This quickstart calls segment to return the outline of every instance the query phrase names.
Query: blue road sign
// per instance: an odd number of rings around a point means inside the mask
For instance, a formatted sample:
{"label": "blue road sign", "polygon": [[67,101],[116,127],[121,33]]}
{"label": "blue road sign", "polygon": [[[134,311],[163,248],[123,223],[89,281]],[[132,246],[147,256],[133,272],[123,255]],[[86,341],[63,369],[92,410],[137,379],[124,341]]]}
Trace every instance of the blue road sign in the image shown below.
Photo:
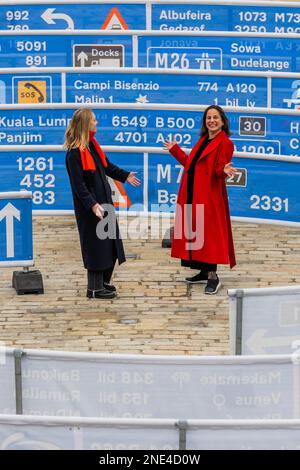
{"label": "blue road sign", "polygon": [[[252,5],[223,5],[202,3],[198,5],[186,3],[174,4],[166,1],[165,4],[149,4],[152,29],[176,31],[199,31],[212,30],[250,32],[300,33],[300,15],[298,6],[279,7]],[[25,5],[0,5],[0,21],[1,29],[12,30],[47,29],[99,29],[105,27],[109,29],[146,29],[146,13],[145,0],[144,4],[128,4],[116,1],[114,5],[108,5],[101,1],[97,4],[92,4],[88,2],[82,2],[85,6],[78,4],[58,4],[54,1],[52,5]]]}
{"label": "blue road sign", "polygon": [[[81,105],[87,103],[144,103],[205,104],[217,103],[222,106],[267,107],[267,78],[218,75],[190,75],[183,72],[178,74],[168,73],[138,73],[134,72],[122,73],[109,73],[104,70],[99,73],[66,73],[66,85],[62,91],[61,74],[57,73],[49,74],[41,69],[41,73],[15,74],[0,74],[0,103],[46,103],[50,102],[61,103],[63,98],[61,93],[65,94],[67,103],[77,103]],[[283,81],[282,90],[289,94],[289,80],[285,86]]]}
{"label": "blue road sign", "polygon": [[[255,37],[247,38],[219,36],[164,36],[146,35],[137,37],[138,55],[138,65],[142,67],[186,69],[195,68],[202,71],[219,70],[246,70],[296,72],[300,71],[299,40],[295,38],[273,38]],[[133,63],[133,36],[101,35],[68,34],[64,35],[58,33],[53,35],[18,35],[0,36],[0,67],[35,67],[54,66],[97,67],[101,68],[114,67],[131,67]]]}
{"label": "blue road sign", "polygon": [[42,73],[29,74],[20,73],[12,74],[0,74],[0,103],[3,104],[31,104],[62,103],[61,74]]}
{"label": "blue road sign", "polygon": [[[300,203],[298,195],[299,175],[299,163],[268,161],[255,159],[233,158],[233,166],[239,170],[235,178],[227,179],[227,183],[231,212],[232,216],[300,222]],[[167,211],[168,206],[174,212],[180,181],[184,169],[171,155],[149,154],[148,171],[149,178],[148,187],[148,210]]]}
{"label": "blue road sign", "polygon": [[22,36],[18,34],[10,36],[0,36],[0,67],[49,67],[54,66],[97,67],[101,68],[110,67],[132,67],[132,36],[119,36],[105,35],[101,36],[85,35],[26,35]]}
{"label": "blue road sign", "polygon": [[67,183],[68,179],[65,170],[65,153],[61,152],[53,152],[49,153],[45,152],[0,152],[1,172],[3,176],[1,183],[1,191],[7,191],[11,190],[15,191],[26,190],[32,192],[32,203],[34,209],[52,209],[56,208],[63,209],[70,208],[70,190]]}
{"label": "blue road sign", "polygon": [[113,5],[102,2],[98,4],[91,4],[87,1],[82,4],[55,4],[55,0],[52,5],[44,5],[40,4],[34,5],[15,5],[4,5],[0,6],[0,21],[1,29],[14,30],[22,30],[37,29],[41,30],[52,29],[108,29],[112,30],[125,29],[145,29],[146,25],[145,5],[141,4],[129,5],[126,2]]}
{"label": "blue road sign", "polygon": [[32,208],[31,193],[27,191],[22,191],[18,192],[0,192],[0,266],[33,266],[32,217]]}
{"label": "blue road sign", "polygon": [[253,5],[207,5],[202,3],[197,5],[188,2],[181,4],[170,4],[166,2],[165,4],[152,4],[152,29],[175,31],[203,31],[208,30],[219,31],[257,32],[296,33],[300,33],[300,10],[296,7],[276,7]]}
{"label": "blue road sign", "polygon": [[[37,151],[35,152],[24,151],[20,152],[0,152],[1,191],[18,191],[23,190],[31,191],[32,195],[32,204],[34,210],[73,210],[72,197],[65,165],[65,151],[59,152]],[[110,181],[113,193],[113,198],[116,204],[116,207],[120,209],[127,208],[143,203],[143,184],[137,188],[134,188],[128,184],[123,185]],[[117,165],[129,171],[137,171],[139,178],[143,181],[143,175],[144,163],[142,154],[107,153],[108,158]]]}
{"label": "blue road sign", "polygon": [[300,79],[278,78],[272,78],[272,107],[275,108],[300,109]]}
{"label": "blue road sign", "polygon": [[300,68],[300,60],[299,55],[300,45],[298,39],[253,37],[249,38],[214,36],[151,36],[146,35],[138,37],[139,53],[139,66],[143,67],[166,68],[176,68],[185,69],[194,68],[207,71],[220,69],[229,70],[245,70],[299,72]]}
{"label": "blue road sign", "polygon": [[[98,73],[66,73],[66,77],[64,89],[62,89],[62,82],[61,73],[48,73],[42,69],[40,73],[20,73],[10,74],[0,73],[0,104],[57,103],[62,103],[64,95],[67,103],[78,103],[79,105],[95,103],[149,103],[192,104],[207,105],[214,103],[223,106],[267,107],[268,101],[267,78],[258,77],[235,76],[204,74],[198,75],[183,73],[139,73],[133,72],[111,73],[104,70]],[[300,109],[300,80],[293,78],[271,78],[270,82],[271,96],[271,107],[275,108]]]}
{"label": "blue road sign", "polygon": [[[6,84],[4,80],[2,79],[0,81],[0,104],[5,104],[7,101],[7,97],[6,99],[7,93]],[[4,77],[0,77],[2,78]],[[9,102],[11,102],[10,100]]]}
{"label": "blue road sign", "polygon": [[267,79],[254,77],[235,77],[207,75],[169,74],[123,73],[112,73],[108,74],[67,74],[66,81],[66,90],[67,102],[83,103],[120,102],[158,103],[207,104],[216,103],[225,106],[267,107]]}
{"label": "blue road sign", "polygon": [[[296,222],[300,223],[300,203],[298,195],[299,163],[293,162],[263,160],[235,157],[233,163],[238,170],[236,177],[227,180],[227,184],[232,216]],[[117,185],[110,181],[113,192],[113,197],[117,207],[122,210],[127,209],[139,212],[145,209],[154,212],[174,212],[179,186],[184,168],[168,153],[152,154],[137,153],[133,154],[107,152],[108,158],[117,165],[129,171],[137,171],[142,183],[140,187],[134,188],[127,184],[123,185]],[[7,152],[0,153],[0,170],[3,177],[1,184],[1,191],[11,187],[15,190],[26,189],[32,191],[32,201],[34,210],[72,210],[73,206],[69,182],[65,167],[65,151],[57,152],[44,151],[34,152],[26,151],[17,153]]]}
{"label": "blue road sign", "polygon": [[[162,148],[164,140],[171,140],[175,138],[179,144],[185,147],[191,147],[198,137],[203,113],[198,111],[151,110],[142,108],[136,110],[120,109],[95,109],[95,113],[98,123],[98,141],[103,145],[136,146],[152,146]],[[300,144],[299,132],[300,128],[300,115],[268,114],[256,114],[254,109],[249,108],[247,112],[242,113],[228,112],[228,116],[233,140],[236,146],[236,150],[246,152],[299,156]],[[74,109],[16,109],[0,111],[0,145],[61,145],[64,140],[65,131]]]}

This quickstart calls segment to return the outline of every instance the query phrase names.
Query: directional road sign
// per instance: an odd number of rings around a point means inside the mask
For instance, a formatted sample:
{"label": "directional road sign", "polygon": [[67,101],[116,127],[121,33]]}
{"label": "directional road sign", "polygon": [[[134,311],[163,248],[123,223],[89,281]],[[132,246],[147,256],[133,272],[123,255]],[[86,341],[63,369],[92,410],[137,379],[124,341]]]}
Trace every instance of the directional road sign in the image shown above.
{"label": "directional road sign", "polygon": [[[148,109],[142,105],[137,109],[114,109],[107,107],[107,109],[95,109],[95,114],[99,124],[99,129],[105,129],[99,138],[102,145],[141,146],[153,146],[162,148],[164,140],[175,138],[180,145],[190,148],[197,140],[201,126],[202,112],[194,111]],[[228,116],[232,135],[237,151],[255,153],[262,153],[282,155],[299,156],[300,144],[299,132],[300,128],[300,114],[272,114],[272,112],[256,113],[254,108],[248,108],[246,112],[228,112]],[[0,110],[0,145],[45,145],[62,144],[66,128],[74,110],[65,108],[49,109],[24,109],[20,108],[14,109]]]}
{"label": "directional road sign", "polygon": [[261,5],[248,5],[244,6],[240,1],[238,5],[220,5],[216,0],[215,4],[192,4],[187,1],[180,4],[175,4],[169,3],[152,5],[152,29],[176,31],[204,31],[206,30],[217,31],[221,30],[243,32],[269,32],[282,33],[286,32],[295,33],[300,33],[300,11],[299,7],[288,6],[276,7]]}
{"label": "directional road sign", "polygon": [[[115,102],[136,103],[202,104],[207,105],[214,103],[223,106],[268,107],[268,89],[271,108],[300,109],[300,80],[296,78],[290,78],[239,76],[206,73],[196,74],[187,73],[183,70],[172,73],[166,70],[155,73],[125,70],[118,67],[124,63],[124,49],[122,45],[99,46],[75,45],[73,59],[75,64],[81,66],[81,61],[87,66],[91,66],[93,60],[102,65],[98,73],[93,72],[79,73],[72,71],[65,73],[65,80],[62,82],[62,73],[49,73],[47,69],[40,68],[33,74],[31,69],[25,75],[23,69],[21,73],[8,74],[0,69],[0,104],[13,103],[19,104],[34,103],[63,102],[64,96],[67,103],[111,103]],[[112,59],[118,68],[119,72],[111,72],[105,68]],[[118,57],[112,58],[104,54],[111,50],[115,54],[120,53]],[[91,52],[95,47],[94,58]]]}
{"label": "directional road sign", "polygon": [[[300,205],[298,193],[299,165],[298,160],[291,162],[259,159],[249,158],[234,158],[233,164],[237,169],[237,176],[226,180],[228,190],[231,214],[233,216],[300,223]],[[33,210],[54,211],[73,210],[72,198],[65,166],[65,151],[56,152],[37,149],[37,151],[11,152],[0,152],[0,171],[3,176],[1,183],[1,190],[16,190],[24,189],[32,191]],[[108,157],[112,162],[129,171],[136,171],[143,184],[138,188],[133,188],[127,184],[121,186],[111,183],[116,206],[122,209],[128,208],[137,211],[146,210],[150,212],[174,212],[183,168],[170,154],[162,150],[161,153],[145,153],[142,149],[140,153],[107,152]]]}
{"label": "directional road sign", "polygon": [[233,70],[296,72],[300,72],[299,39],[295,37],[288,38],[253,36],[249,37],[243,36],[228,37],[225,33],[218,35],[204,33],[198,36],[175,35],[170,33],[165,35],[147,34],[137,36],[126,31],[126,35],[111,34],[107,30],[103,35],[96,34],[92,31],[85,34],[81,32],[71,31],[48,34],[35,33],[28,31],[10,34],[5,34],[0,31],[0,68],[19,67],[71,66],[73,62],[73,45],[95,46],[112,45],[123,45],[125,54],[124,67],[136,65],[143,67],[151,67],[161,69],[171,68],[178,69],[198,69],[202,71],[221,70]]}
{"label": "directional road sign", "polygon": [[[57,210],[72,210],[73,206],[70,186],[65,164],[65,151],[58,152],[44,151],[23,151],[21,152],[0,152],[1,191],[8,191],[12,190],[17,191],[24,190],[31,191],[32,195],[32,205],[34,210],[42,210],[46,211]],[[132,205],[143,203],[143,194],[144,188],[143,184],[137,188],[134,188],[128,184],[123,184],[110,180],[115,206],[119,208],[128,208]],[[143,179],[144,163],[142,154],[130,152],[130,159],[123,153],[111,153],[107,152],[108,159],[117,165],[129,171],[137,171],[139,178]]]}
{"label": "directional road sign", "polygon": [[54,0],[53,5],[41,4],[31,4],[17,5],[13,5],[9,2],[2,0],[0,8],[0,28],[8,30],[32,30],[37,29],[41,30],[66,29],[112,29],[116,30],[121,29],[146,29],[146,8],[145,4],[126,4],[126,1],[118,3],[114,5],[108,4],[104,1],[99,1],[99,4],[82,1],[82,4],[57,4]]}
{"label": "directional road sign", "polygon": [[258,37],[252,36],[248,38],[242,37],[211,36],[203,34],[196,36],[175,35],[164,36],[146,35],[138,36],[139,58],[139,66],[143,67],[187,69],[194,68],[201,70],[241,70],[295,72],[300,71],[300,60],[298,52],[299,44],[299,39],[294,38]]}
{"label": "directional road sign", "polygon": [[242,5],[240,1],[239,5],[220,5],[218,1],[198,4],[183,1],[179,5],[169,1],[157,3],[147,1],[131,4],[117,0],[112,6],[103,0],[96,3],[82,0],[82,5],[78,2],[72,4],[54,1],[53,5],[33,4],[26,4],[26,0],[23,1],[24,5],[13,5],[11,1],[2,0],[0,8],[0,21],[1,29],[13,30],[42,29],[143,29],[147,27],[154,30],[185,31],[225,31],[252,32],[299,33],[300,11],[297,3],[288,6],[256,5]]}
{"label": "directional road sign", "polygon": [[92,45],[85,45],[75,44],[73,47],[73,65],[76,67],[113,67],[118,68],[124,66],[124,46],[115,44],[111,45],[98,45],[100,44]]}
{"label": "directional road sign", "polygon": [[[240,158],[233,158],[233,164],[237,169],[237,175],[233,178],[227,179],[227,183],[231,214],[231,216],[300,222],[300,204],[298,196],[299,163],[295,163],[280,161],[266,161],[262,159]],[[183,170],[182,166],[170,155],[149,154],[147,170],[148,178],[148,210],[154,212],[165,211],[174,211]],[[273,185],[276,179],[277,184]]]}
{"label": "directional road sign", "polygon": [[32,207],[31,192],[25,191],[18,192],[0,192],[0,266],[33,266],[33,261],[32,223]]}
{"label": "directional road sign", "polygon": [[131,67],[133,64],[132,53],[133,55],[132,35],[121,36],[105,34],[101,35],[92,35],[76,34],[71,32],[68,34],[56,34],[51,35],[43,34],[36,34],[24,35],[20,34],[12,35],[0,35],[0,68],[13,67],[37,67],[52,66],[56,67],[61,66],[87,66],[106,67],[111,65],[121,67]]}

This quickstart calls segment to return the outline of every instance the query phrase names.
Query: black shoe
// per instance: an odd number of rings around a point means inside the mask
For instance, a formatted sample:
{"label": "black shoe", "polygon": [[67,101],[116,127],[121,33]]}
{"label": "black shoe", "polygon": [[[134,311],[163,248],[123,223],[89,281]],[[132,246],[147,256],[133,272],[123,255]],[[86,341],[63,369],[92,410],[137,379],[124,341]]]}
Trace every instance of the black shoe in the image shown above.
{"label": "black shoe", "polygon": [[85,295],[89,298],[106,299],[111,299],[115,297],[116,295],[116,293],[109,290],[105,288],[99,290],[95,290],[87,289],[87,294]]}
{"label": "black shoe", "polygon": [[207,284],[205,288],[204,293],[210,295],[216,294],[221,286],[220,279],[219,281],[218,275],[216,279],[208,279]]}
{"label": "black shoe", "polygon": [[185,278],[186,282],[189,283],[198,284],[202,283],[206,283],[208,279],[208,273],[203,271],[199,271],[201,272],[192,277],[189,277]]}
{"label": "black shoe", "polygon": [[108,284],[104,282],[103,284],[105,289],[110,291],[111,292],[116,292],[116,287],[114,285],[110,284]]}

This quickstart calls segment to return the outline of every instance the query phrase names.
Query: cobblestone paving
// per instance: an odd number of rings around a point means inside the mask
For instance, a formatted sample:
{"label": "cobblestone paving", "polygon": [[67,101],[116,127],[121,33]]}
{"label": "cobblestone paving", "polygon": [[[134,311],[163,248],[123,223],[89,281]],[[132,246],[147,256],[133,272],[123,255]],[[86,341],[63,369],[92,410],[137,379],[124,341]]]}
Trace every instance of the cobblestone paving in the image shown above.
{"label": "cobblestone paving", "polygon": [[203,294],[204,285],[188,286],[184,281],[185,276],[190,275],[191,271],[180,267],[180,261],[170,258],[170,249],[161,249],[161,239],[124,240],[128,261],[116,269],[113,281],[118,288],[118,297],[111,301],[85,298],[86,284],[86,273],[82,265],[76,226],[72,215],[64,216],[39,216],[34,218],[34,239],[36,268],[41,270],[44,279],[45,295],[17,295],[11,285],[13,268],[0,269],[0,339],[2,345],[32,348],[143,354],[161,354],[216,355],[229,354],[229,326],[227,289],[292,285],[300,282],[300,237],[298,228],[281,226],[233,223],[233,227],[238,266],[231,271],[228,267],[220,266],[219,273],[223,286],[216,296],[207,296]]}

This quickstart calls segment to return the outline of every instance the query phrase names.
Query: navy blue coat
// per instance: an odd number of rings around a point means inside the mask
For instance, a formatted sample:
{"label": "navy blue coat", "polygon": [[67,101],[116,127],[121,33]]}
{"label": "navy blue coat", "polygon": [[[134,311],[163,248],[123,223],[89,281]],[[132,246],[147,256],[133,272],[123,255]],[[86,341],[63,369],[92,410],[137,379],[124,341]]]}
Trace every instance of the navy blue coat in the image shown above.
{"label": "navy blue coat", "polygon": [[109,213],[114,215],[110,218],[110,222],[114,224],[116,236],[115,239],[106,238],[102,239],[98,238],[96,231],[99,220],[95,215],[91,209],[96,203],[113,205],[111,188],[107,179],[106,175],[123,183],[127,180],[129,172],[121,169],[107,160],[108,164],[106,168],[102,165],[101,161],[92,142],[89,143],[90,152],[96,164],[96,171],[83,171],[81,161],[80,153],[78,148],[69,150],[66,156],[66,165],[69,176],[72,192],[76,219],[79,233],[81,249],[84,267],[89,270],[105,270],[111,268],[118,258],[119,265],[126,260],[122,241],[120,237],[114,209]]}

